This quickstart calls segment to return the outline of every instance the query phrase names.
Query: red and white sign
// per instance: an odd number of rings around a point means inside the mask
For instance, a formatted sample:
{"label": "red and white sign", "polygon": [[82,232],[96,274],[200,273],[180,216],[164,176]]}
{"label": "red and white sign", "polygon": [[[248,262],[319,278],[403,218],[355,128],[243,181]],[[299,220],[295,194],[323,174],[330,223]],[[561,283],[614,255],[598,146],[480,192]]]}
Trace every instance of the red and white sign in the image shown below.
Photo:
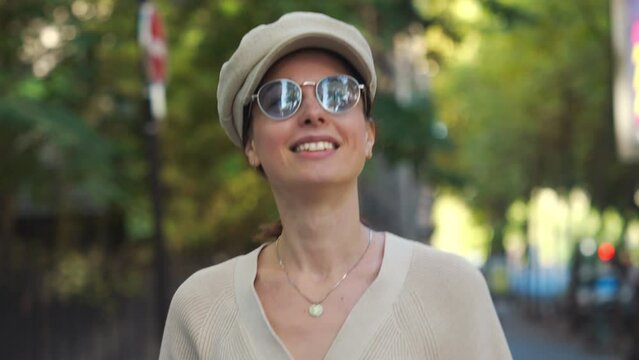
{"label": "red and white sign", "polygon": [[168,53],[167,49],[164,24],[161,17],[153,2],[146,1],[142,3],[140,10],[138,29],[138,38],[143,54],[143,62],[148,82],[148,89],[151,106],[151,111],[155,119],[163,119],[166,115],[166,104],[165,87],[167,76],[167,61]]}

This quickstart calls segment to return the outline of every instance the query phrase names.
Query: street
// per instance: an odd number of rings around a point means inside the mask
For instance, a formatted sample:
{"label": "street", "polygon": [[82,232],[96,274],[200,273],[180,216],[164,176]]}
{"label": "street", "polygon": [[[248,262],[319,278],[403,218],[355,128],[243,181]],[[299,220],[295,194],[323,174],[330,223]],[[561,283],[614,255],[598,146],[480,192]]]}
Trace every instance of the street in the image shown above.
{"label": "street", "polygon": [[514,360],[622,360],[622,356],[602,352],[602,350],[596,350],[588,349],[583,340],[573,336],[556,324],[550,324],[526,319],[521,310],[516,308],[510,303],[498,303],[497,308]]}

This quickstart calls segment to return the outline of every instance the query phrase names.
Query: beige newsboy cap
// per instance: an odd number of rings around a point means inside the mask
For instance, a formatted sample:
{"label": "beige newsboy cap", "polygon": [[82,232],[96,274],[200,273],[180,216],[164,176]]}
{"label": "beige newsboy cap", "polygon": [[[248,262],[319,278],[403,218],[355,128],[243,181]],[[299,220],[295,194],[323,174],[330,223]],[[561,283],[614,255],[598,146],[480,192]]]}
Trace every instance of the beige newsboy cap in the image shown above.
{"label": "beige newsboy cap", "polygon": [[219,119],[224,130],[235,145],[242,147],[242,137],[244,107],[249,104],[251,98],[266,72],[274,63],[285,55],[304,48],[321,48],[337,53],[347,60],[363,78],[367,87],[368,104],[372,104],[376,91],[377,81],[371,49],[362,34],[353,26],[323,14],[307,12],[294,12],[284,15],[273,23],[261,25],[254,28],[243,37],[238,47],[229,60],[221,68],[217,93]]}

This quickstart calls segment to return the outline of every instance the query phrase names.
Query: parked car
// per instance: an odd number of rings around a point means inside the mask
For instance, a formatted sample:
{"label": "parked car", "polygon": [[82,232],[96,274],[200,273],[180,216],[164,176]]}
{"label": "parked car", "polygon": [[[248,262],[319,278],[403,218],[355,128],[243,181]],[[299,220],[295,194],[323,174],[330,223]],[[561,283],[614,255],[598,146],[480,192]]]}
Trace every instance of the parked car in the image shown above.
{"label": "parked car", "polygon": [[593,239],[584,239],[575,248],[570,268],[570,281],[566,301],[566,313],[572,330],[584,336],[591,346],[613,346],[620,338],[631,336],[632,332],[631,327],[637,326],[637,293],[637,280],[633,281],[630,275],[636,271],[629,262],[624,260],[623,251],[606,242],[598,243]]}

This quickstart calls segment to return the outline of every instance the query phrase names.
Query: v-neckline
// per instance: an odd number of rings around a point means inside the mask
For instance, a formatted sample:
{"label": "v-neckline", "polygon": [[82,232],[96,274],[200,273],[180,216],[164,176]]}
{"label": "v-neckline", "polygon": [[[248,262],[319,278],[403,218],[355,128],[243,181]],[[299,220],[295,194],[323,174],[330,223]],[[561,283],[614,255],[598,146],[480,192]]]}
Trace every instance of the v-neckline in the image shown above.
{"label": "v-neckline", "polygon": [[[337,333],[323,360],[345,359],[359,359],[366,350],[366,346],[392,310],[392,305],[402,289],[410,263],[411,249],[410,242],[399,238],[391,233],[386,232],[382,262],[378,275],[357,301]],[[257,274],[257,260],[259,254],[266,244],[239,258],[235,271],[235,290],[239,311],[239,316],[242,327],[255,351],[255,358],[260,359],[285,359],[292,360],[293,358],[283,342],[272,328],[267,318],[254,286],[254,282]]]}

